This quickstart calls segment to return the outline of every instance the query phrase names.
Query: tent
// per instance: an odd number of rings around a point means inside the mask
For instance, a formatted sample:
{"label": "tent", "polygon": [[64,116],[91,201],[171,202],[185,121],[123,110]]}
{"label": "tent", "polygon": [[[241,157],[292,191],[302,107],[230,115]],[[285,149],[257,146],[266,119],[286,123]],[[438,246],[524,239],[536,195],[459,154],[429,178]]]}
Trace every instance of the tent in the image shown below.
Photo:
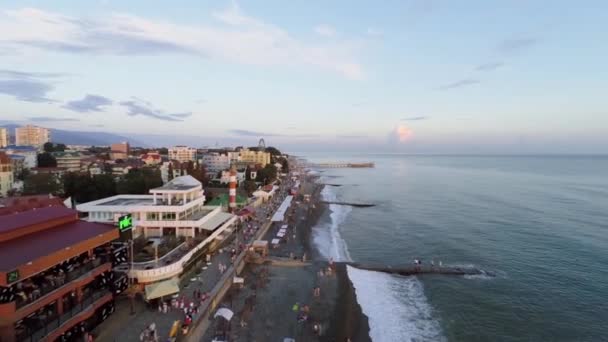
{"label": "tent", "polygon": [[156,283],[150,284],[145,286],[146,299],[149,300],[169,295],[176,293],[180,291],[178,281],[175,277],[167,280]]}
{"label": "tent", "polygon": [[214,316],[214,318],[218,318],[216,317],[220,316],[224,318],[228,321],[230,321],[234,314],[230,309],[226,308],[221,308],[219,309],[218,309]]}

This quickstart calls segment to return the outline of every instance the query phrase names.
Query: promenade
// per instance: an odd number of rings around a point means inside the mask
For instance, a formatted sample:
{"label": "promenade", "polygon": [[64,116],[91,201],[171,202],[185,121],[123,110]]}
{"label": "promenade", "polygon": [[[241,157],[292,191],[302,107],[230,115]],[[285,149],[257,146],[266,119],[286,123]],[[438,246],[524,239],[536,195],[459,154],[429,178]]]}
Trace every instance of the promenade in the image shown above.
{"label": "promenade", "polygon": [[[223,281],[223,277],[234,274],[234,269],[231,263],[231,248],[239,249],[237,244],[244,243],[250,243],[255,237],[260,229],[269,222],[271,215],[285,197],[285,192],[291,184],[284,184],[272,200],[257,208],[252,220],[248,223],[244,223],[242,228],[238,229],[234,241],[224,247],[222,252],[217,252],[211,255],[211,266],[201,262],[201,266],[189,274],[182,275],[180,279],[180,291],[178,295],[179,301],[183,298],[186,306],[193,302],[202,312],[208,305],[208,299],[205,303],[195,299],[194,293],[196,289],[202,293],[211,293],[216,286]],[[140,335],[145,328],[154,323],[160,341],[167,341],[173,323],[178,320],[183,322],[185,315],[182,309],[171,309],[166,313],[159,312],[158,306],[153,307],[145,302],[140,296],[136,298],[133,305],[135,314],[131,314],[131,306],[130,299],[123,297],[116,300],[116,312],[102,324],[93,331],[97,341],[139,341]],[[251,229],[254,233],[246,240],[243,232],[247,224],[251,225]],[[188,334],[188,340],[197,341],[201,339],[191,338],[196,335],[197,327],[193,327],[193,331]],[[220,263],[228,267],[222,274],[219,269]],[[193,322],[197,321],[199,314],[193,316]],[[237,257],[238,261],[243,255],[244,251]],[[171,298],[163,298],[167,301]]]}

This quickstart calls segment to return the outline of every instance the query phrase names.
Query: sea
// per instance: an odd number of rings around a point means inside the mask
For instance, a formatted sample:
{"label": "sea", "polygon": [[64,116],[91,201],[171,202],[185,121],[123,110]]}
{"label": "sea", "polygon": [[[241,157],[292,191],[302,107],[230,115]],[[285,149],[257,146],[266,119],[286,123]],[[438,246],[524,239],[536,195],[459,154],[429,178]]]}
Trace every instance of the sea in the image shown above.
{"label": "sea", "polygon": [[322,194],[325,200],[375,204],[373,207],[363,208],[332,204],[313,230],[314,244],[323,258],[396,266],[410,263],[415,259],[444,264],[476,267],[495,275],[467,276],[430,275],[403,277],[348,267],[348,275],[354,285],[357,300],[368,319],[372,341],[608,341],[608,156],[454,156],[426,155],[299,153],[310,162],[342,161],[375,162],[375,168],[347,169],[319,169],[320,182],[326,184]]}

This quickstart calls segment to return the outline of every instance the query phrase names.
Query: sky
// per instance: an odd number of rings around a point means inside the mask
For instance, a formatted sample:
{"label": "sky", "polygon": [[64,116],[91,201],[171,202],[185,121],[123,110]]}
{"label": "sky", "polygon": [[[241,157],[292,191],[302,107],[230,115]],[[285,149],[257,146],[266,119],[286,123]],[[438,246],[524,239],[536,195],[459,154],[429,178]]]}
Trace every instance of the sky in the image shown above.
{"label": "sky", "polygon": [[608,152],[608,3],[603,1],[446,1],[424,0],[374,1],[345,0],[323,1],[304,0],[196,1],[25,1],[0,3],[0,120],[69,130],[111,132],[126,135],[167,135],[165,141],[198,145],[239,143],[255,145],[260,137],[268,144],[292,150],[428,153],[604,153]]}

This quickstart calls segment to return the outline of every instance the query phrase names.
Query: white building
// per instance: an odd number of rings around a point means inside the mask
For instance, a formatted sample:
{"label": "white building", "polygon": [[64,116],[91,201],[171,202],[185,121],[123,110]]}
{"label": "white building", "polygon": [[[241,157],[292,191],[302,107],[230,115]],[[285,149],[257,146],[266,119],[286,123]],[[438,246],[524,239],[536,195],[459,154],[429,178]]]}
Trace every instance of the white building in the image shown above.
{"label": "white building", "polygon": [[235,164],[239,162],[241,162],[241,157],[240,152],[236,151],[228,151],[227,154],[230,160],[231,164]]}
{"label": "white building", "polygon": [[230,158],[228,155],[216,153],[210,153],[202,156],[202,162],[206,167],[207,171],[213,173],[218,173],[219,171],[223,171],[229,168],[231,163]]}
{"label": "white building", "polygon": [[44,144],[50,141],[50,131],[46,128],[30,125],[25,126],[16,128],[15,131],[15,144],[25,146],[32,146],[37,148],[41,148]]}
{"label": "white building", "polygon": [[14,178],[12,164],[11,160],[5,152],[0,152],[0,197],[6,197],[8,193],[13,187]]}
{"label": "white building", "polygon": [[20,146],[10,145],[2,149],[6,154],[11,155],[20,155],[25,157],[24,162],[24,168],[33,168],[37,167],[37,155],[38,153],[36,148],[29,146]]}
{"label": "white building", "polygon": [[169,159],[172,160],[176,160],[181,162],[196,161],[196,152],[197,152],[196,148],[189,147],[180,145],[168,149]]}
{"label": "white building", "polygon": [[2,148],[8,146],[9,144],[8,130],[5,128],[0,127],[0,148]]}
{"label": "white building", "polygon": [[56,152],[52,154],[55,158],[57,163],[57,167],[65,168],[69,172],[77,172],[81,171],[81,160],[85,157],[78,152]]}
{"label": "white building", "polygon": [[221,211],[221,207],[214,207],[204,206],[205,198],[202,184],[191,176],[183,176],[174,179],[161,187],[150,190],[150,195],[119,195],[78,205],[76,210],[88,214],[87,220],[93,222],[101,222],[115,224],[120,216],[127,214],[132,214],[134,237],[141,236],[148,238],[159,238],[163,236],[180,236],[201,238],[199,244],[175,261],[174,250],[157,261],[136,263],[131,271],[130,276],[137,279],[139,283],[148,283],[168,279],[182,273],[184,265],[193,257],[196,252],[222,235],[231,233],[237,216]]}

